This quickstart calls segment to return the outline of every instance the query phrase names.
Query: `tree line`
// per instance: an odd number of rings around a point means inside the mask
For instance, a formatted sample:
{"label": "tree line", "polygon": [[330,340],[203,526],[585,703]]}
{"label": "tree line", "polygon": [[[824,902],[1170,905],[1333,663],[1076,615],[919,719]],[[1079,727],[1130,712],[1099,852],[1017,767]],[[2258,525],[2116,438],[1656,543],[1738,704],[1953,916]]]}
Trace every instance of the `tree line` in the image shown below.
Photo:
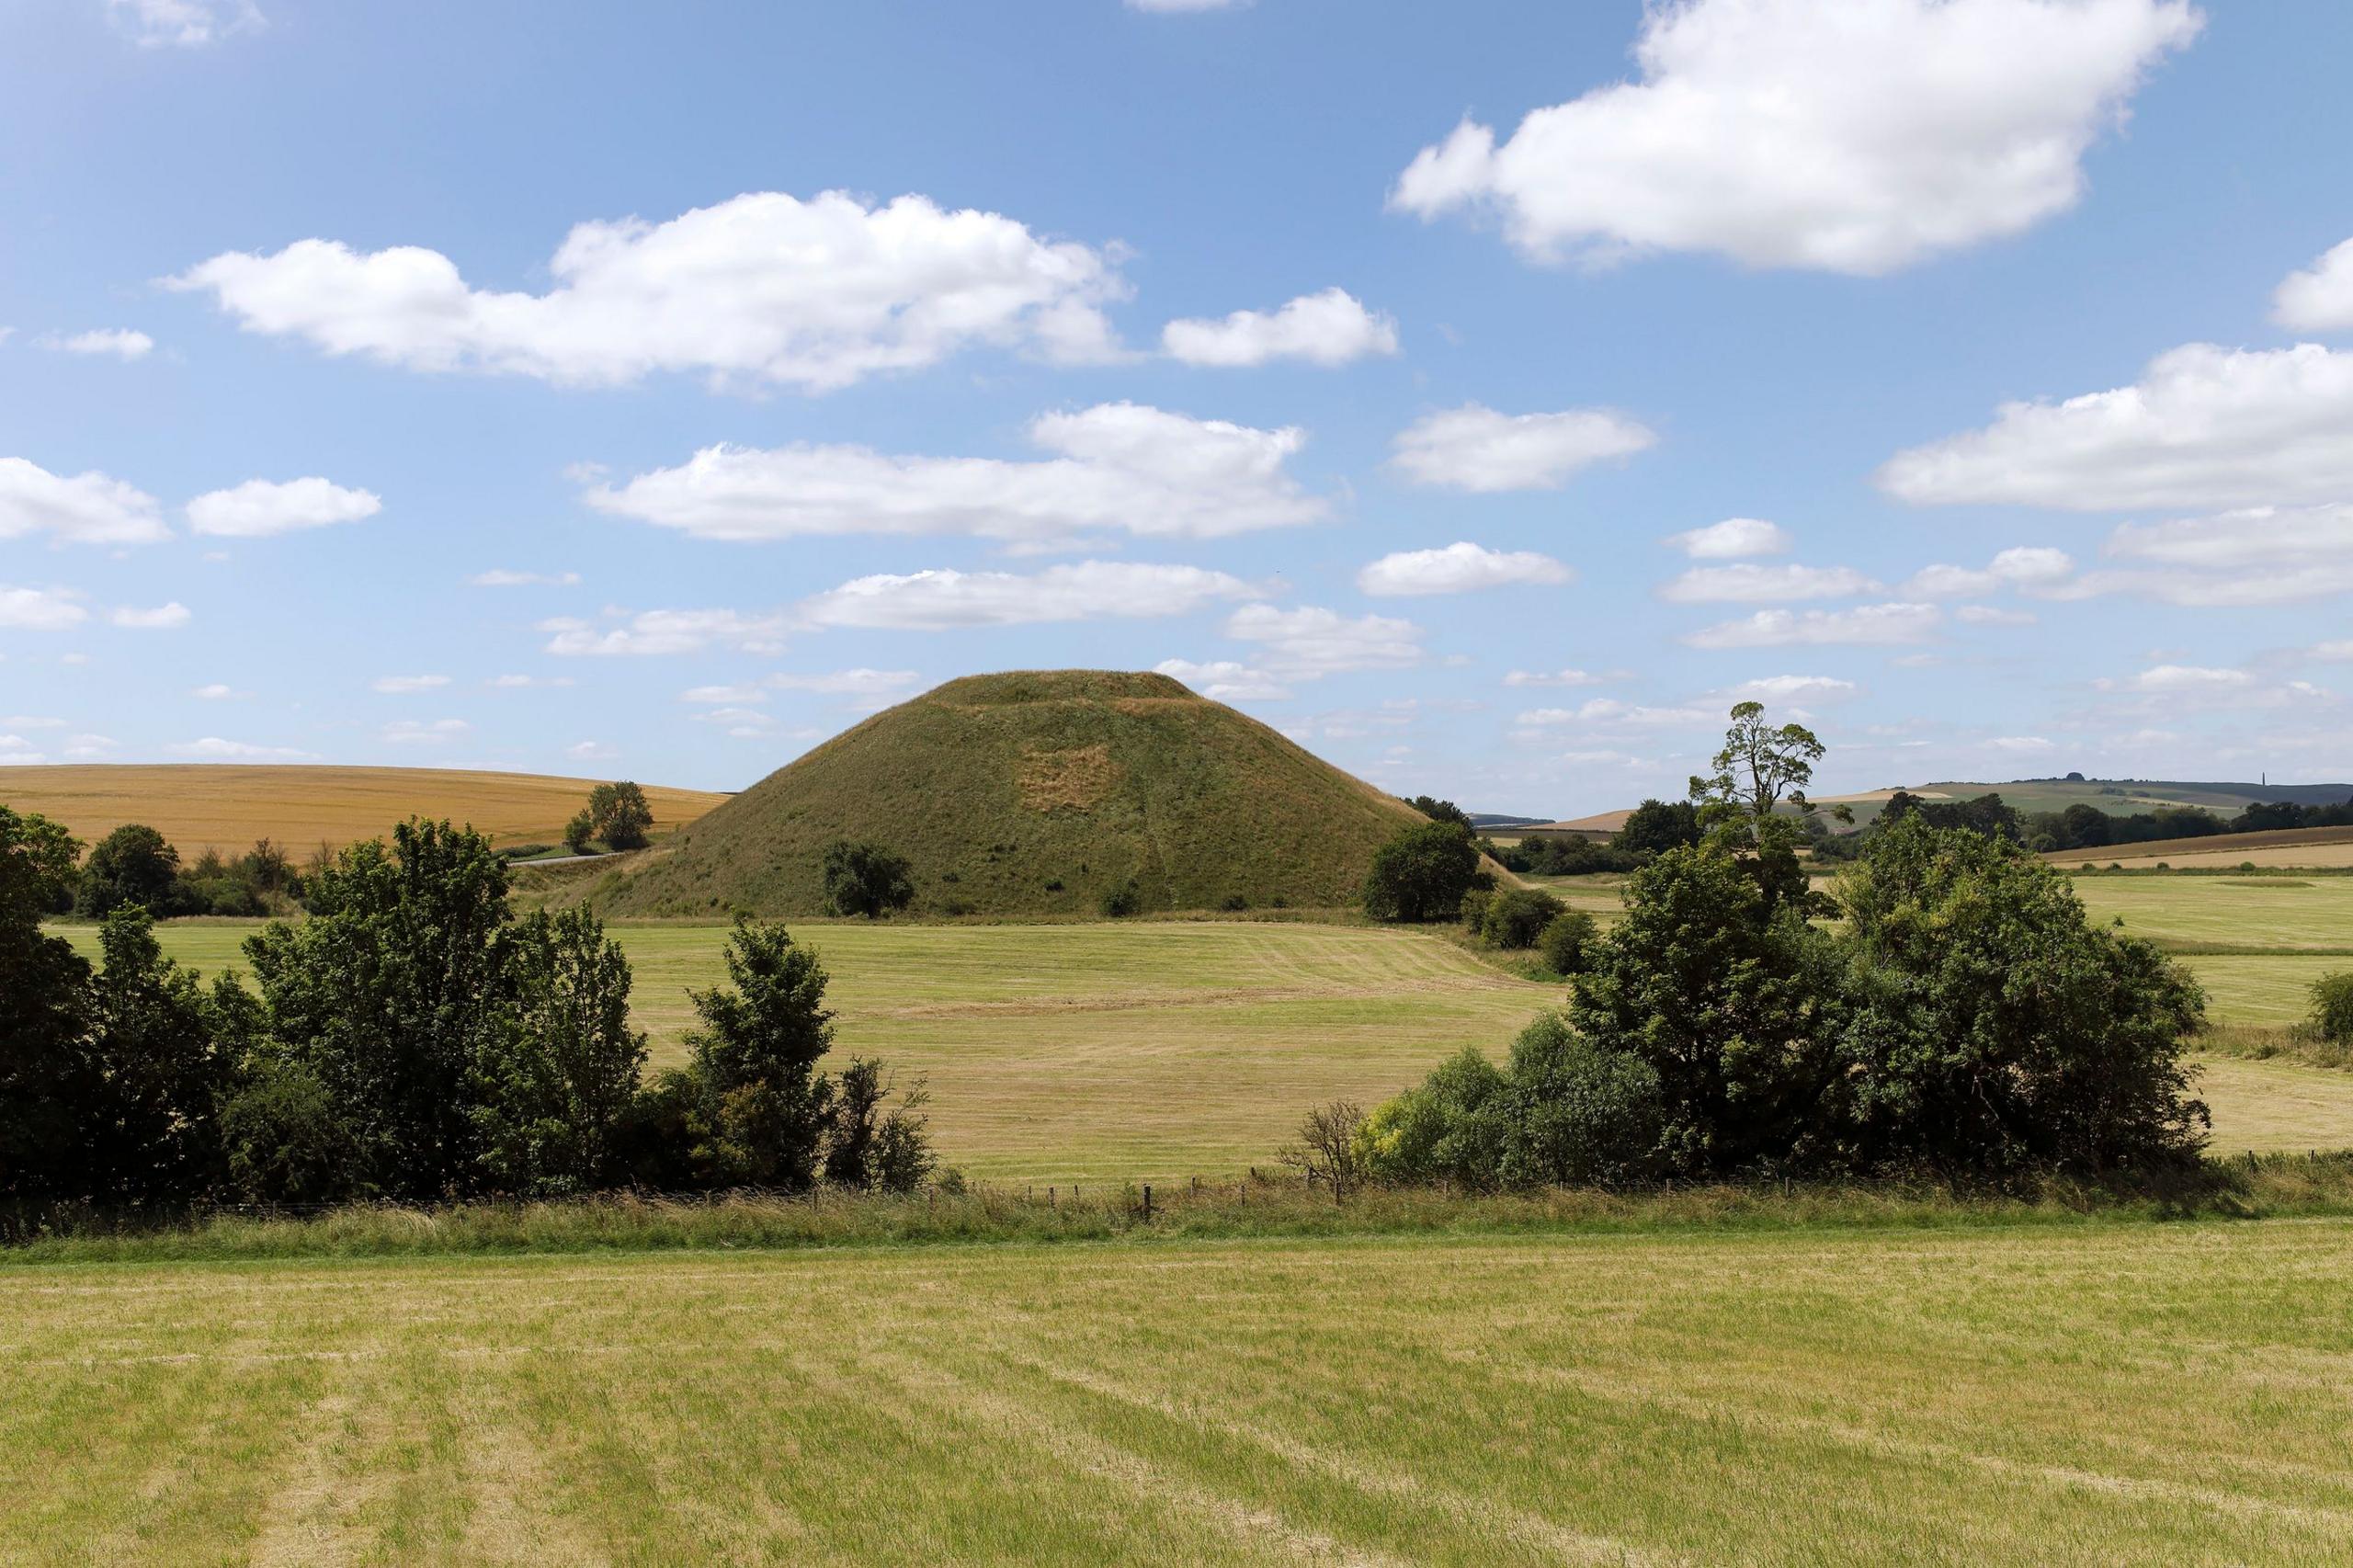
{"label": "tree line", "polygon": [[[2172,1165],[2197,1158],[2210,1120],[2181,1057],[2184,1040],[2203,1026],[2203,994],[2189,974],[2152,944],[2093,926],[2063,874],[2008,836],[1908,810],[1881,822],[1828,893],[1814,889],[1804,866],[1806,786],[1822,744],[1801,725],[1769,726],[1756,704],[1742,704],[1712,773],[1691,780],[1693,840],[1659,849],[1626,882],[1617,926],[1579,944],[1567,1006],[1531,1024],[1499,1065],[1472,1048],[1367,1116],[1344,1104],[1311,1115],[1298,1157],[1338,1180],[1446,1181],[1474,1187],[1791,1173],[1856,1175],[1928,1170],[1949,1179],[1994,1180],[2052,1170],[2092,1175]],[[1454,846],[1444,867],[1487,921],[1501,901],[1469,885],[1476,856],[1460,825],[1436,821],[1405,833],[1424,848],[1390,865],[1392,875],[1434,864],[1440,834]]]}
{"label": "tree line", "polygon": [[225,973],[210,984],[160,953],[148,907],[125,902],[103,918],[97,967],[40,926],[76,876],[77,844],[52,822],[0,808],[0,1199],[141,1210],[230,1199],[270,1203],[560,1195],[629,1186],[665,1191],[835,1185],[908,1190],[934,1172],[920,1085],[900,1094],[882,1064],[855,1059],[836,1074],[823,1070],[835,1033],[819,959],[779,926],[739,919],[726,944],[726,983],[690,994],[697,1017],[687,1066],[645,1078],[645,1037],[628,1025],[631,969],[588,911],[515,913],[506,862],[481,834],[419,819],[340,852],[308,880],[305,919],[274,921],[244,943],[254,983]]}

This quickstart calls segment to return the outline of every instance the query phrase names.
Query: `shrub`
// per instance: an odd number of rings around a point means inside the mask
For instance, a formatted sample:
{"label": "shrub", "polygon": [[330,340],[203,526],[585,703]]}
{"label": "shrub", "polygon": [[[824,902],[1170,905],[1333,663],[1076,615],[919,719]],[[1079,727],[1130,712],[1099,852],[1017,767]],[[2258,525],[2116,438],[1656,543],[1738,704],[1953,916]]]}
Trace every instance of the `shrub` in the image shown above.
{"label": "shrub", "polygon": [[723,955],[729,984],[689,994],[700,1025],[688,1034],[697,1094],[693,1161],[700,1179],[710,1186],[751,1185],[806,1188],[813,1179],[830,1106],[831,1085],[814,1068],[832,1045],[835,1014],[823,1005],[828,976],[812,949],[794,944],[786,928],[739,916]]}
{"label": "shrub", "polygon": [[1577,1185],[1610,1182],[1648,1174],[1655,1160],[1663,1121],[1658,1074],[1646,1062],[1626,1053],[1603,1051],[1573,1031],[1563,1016],[1549,1013],[1531,1023],[1514,1043],[1507,1071],[1509,1116],[1499,1174],[1505,1186]]}
{"label": "shrub", "polygon": [[176,852],[156,829],[141,824],[125,824],[112,831],[93,848],[81,874],[78,902],[83,912],[100,918],[127,904],[139,905],[162,917],[177,913],[174,897],[180,861]]}
{"label": "shrub", "polygon": [[1459,906],[1459,914],[1461,924],[1473,937],[1483,936],[1487,910],[1494,897],[1493,890],[1474,887],[1464,894]]}
{"label": "shrub", "polygon": [[1140,913],[1142,904],[1142,894],[1135,880],[1131,878],[1106,890],[1101,896],[1098,907],[1105,917],[1120,918],[1131,916]]}
{"label": "shrub", "polygon": [[1365,909],[1375,920],[1416,923],[1449,917],[1460,910],[1463,895],[1472,890],[1480,872],[1478,853],[1470,831],[1458,824],[1432,822],[1402,830],[1376,853],[1365,892]]}
{"label": "shrub", "polygon": [[587,807],[592,835],[602,839],[615,852],[642,848],[649,843],[648,831],[656,820],[642,787],[631,780],[599,784],[591,792]]}
{"label": "shrub", "polygon": [[2353,971],[2328,975],[2314,983],[2312,991],[2313,1006],[2310,1025],[2323,1040],[2335,1044],[2353,1044]]}
{"label": "shrub", "polygon": [[890,912],[905,909],[913,901],[915,892],[908,861],[872,844],[836,838],[825,846],[822,865],[824,887],[828,912],[839,915],[876,919]]}
{"label": "shrub", "polygon": [[222,1102],[220,1122],[228,1188],[250,1201],[310,1205],[365,1195],[358,1184],[358,1140],[325,1082],[308,1065],[275,1053],[265,1053],[248,1063],[243,1083]]}
{"label": "shrub", "polygon": [[1506,1128],[1506,1076],[1476,1049],[1468,1047],[1433,1071],[1425,1083],[1373,1108],[1358,1134],[1358,1153],[1365,1174],[1372,1179],[1396,1183],[1422,1183],[1446,1180],[1476,1189],[1493,1188],[1500,1179]]}
{"label": "shrub", "polygon": [[1245,895],[1237,892],[1227,895],[1222,902],[1220,907],[1223,912],[1242,912],[1249,909],[1249,903]]}
{"label": "shrub", "polygon": [[1509,950],[1523,950],[1535,947],[1544,929],[1565,910],[1562,902],[1551,893],[1535,889],[1511,889],[1498,892],[1488,901],[1481,923],[1481,935],[1489,945]]}
{"label": "shrub", "polygon": [[917,1190],[937,1165],[924,1118],[916,1113],[927,1098],[920,1082],[901,1097],[898,1106],[884,1108],[894,1088],[881,1063],[856,1058],[842,1074],[833,1097],[824,1170],[829,1183],[857,1189],[906,1193]]}
{"label": "shrub", "polygon": [[1572,976],[1585,972],[1590,950],[1598,935],[1597,923],[1589,912],[1566,908],[1545,926],[1536,944],[1543,962],[1554,974]]}

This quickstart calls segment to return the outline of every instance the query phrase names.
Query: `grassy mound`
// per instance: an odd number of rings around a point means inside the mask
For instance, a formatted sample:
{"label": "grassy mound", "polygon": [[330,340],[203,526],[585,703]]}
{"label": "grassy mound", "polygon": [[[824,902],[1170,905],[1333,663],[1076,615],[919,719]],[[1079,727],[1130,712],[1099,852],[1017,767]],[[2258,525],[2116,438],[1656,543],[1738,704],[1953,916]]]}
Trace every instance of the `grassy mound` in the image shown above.
{"label": "grassy mound", "polygon": [[1374,850],[1399,828],[1421,820],[1410,808],[1320,760],[1264,725],[1157,674],[1066,671],[1013,673],[961,678],[864,722],[714,810],[664,847],[589,887],[585,895],[611,914],[705,916],[743,907],[775,915],[806,915],[821,909],[820,853],[836,836],[874,841],[912,861],[920,915],[1096,915],[1108,892],[1133,881],[1142,910],[1330,905],[1356,899]]}

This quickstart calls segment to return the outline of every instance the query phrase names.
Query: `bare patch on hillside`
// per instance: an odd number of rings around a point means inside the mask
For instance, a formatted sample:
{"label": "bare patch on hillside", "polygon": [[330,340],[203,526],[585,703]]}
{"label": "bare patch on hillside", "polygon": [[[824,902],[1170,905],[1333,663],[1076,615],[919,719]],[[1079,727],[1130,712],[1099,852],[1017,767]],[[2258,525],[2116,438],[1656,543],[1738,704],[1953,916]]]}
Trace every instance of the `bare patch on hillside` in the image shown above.
{"label": "bare patch on hillside", "polygon": [[1124,771],[1111,757],[1106,744],[1085,747],[1029,754],[1021,759],[1017,779],[1024,806],[1042,812],[1063,808],[1083,811],[1091,810],[1120,782]]}

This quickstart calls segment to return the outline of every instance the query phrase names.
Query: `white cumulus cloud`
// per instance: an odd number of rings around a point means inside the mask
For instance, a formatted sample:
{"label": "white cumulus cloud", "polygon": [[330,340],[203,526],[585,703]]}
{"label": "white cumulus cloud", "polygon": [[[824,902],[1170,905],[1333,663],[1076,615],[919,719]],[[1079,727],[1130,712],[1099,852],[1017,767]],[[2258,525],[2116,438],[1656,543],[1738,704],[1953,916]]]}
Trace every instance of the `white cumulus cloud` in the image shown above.
{"label": "white cumulus cloud", "polygon": [[886,455],[863,447],[800,445],[770,449],[724,446],[704,449],[683,465],[638,475],[621,486],[594,486],[585,497],[597,509],[713,540],[764,540],[820,534],[968,535],[1039,547],[1063,544],[1087,529],[1114,529],[1148,537],[1211,538],[1315,521],[1328,515],[1329,503],[1304,491],[1284,468],[1306,439],[1299,428],[1260,429],[1122,403],[1040,416],[1028,426],[1031,442],[1053,455],[1039,461]]}
{"label": "white cumulus cloud", "polygon": [[263,14],[252,0],[104,0],[108,19],[118,31],[142,48],[202,48],[238,32],[256,29],[265,25]]}
{"label": "white cumulus cloud", "polygon": [[944,569],[860,577],[801,601],[797,616],[809,626],[912,631],[931,631],[1100,619],[1154,618],[1187,613],[1214,601],[1255,597],[1259,590],[1227,574],[1198,567],[1090,561],[1049,568],[1033,574]]}
{"label": "white cumulus cloud", "polygon": [[379,676],[370,683],[370,689],[380,694],[395,695],[412,695],[448,687],[451,678],[446,675],[426,674]]}
{"label": "white cumulus cloud", "polygon": [[1316,294],[1296,298],[1274,312],[1238,310],[1220,319],[1184,319],[1169,322],[1163,330],[1163,348],[1170,357],[1188,364],[1225,368],[1253,367],[1285,358],[1334,367],[1366,357],[1395,354],[1399,338],[1393,320],[1371,312],[1347,292],[1336,287]]}
{"label": "white cumulus cloud", "polygon": [[617,385],[663,371],[702,372],[718,384],[832,391],[877,373],[924,368],[973,347],[1017,347],[1056,361],[1103,360],[1117,351],[1104,306],[1127,293],[1109,254],[1074,242],[1048,240],[1000,213],[945,210],[919,194],[876,205],[839,189],[802,199],[779,192],[749,193],[656,223],[635,218],[575,225],[548,265],[554,287],[540,294],[470,287],[449,256],[415,245],[362,253],[336,241],[304,239],[269,255],[233,252],[213,256],[167,283],[210,293],[249,331],[302,337],[331,355],[358,355],[417,370],[521,374],[565,384]]}
{"label": "white cumulus cloud", "polygon": [[758,654],[783,651],[787,628],[785,619],[778,615],[748,615],[726,608],[704,609],[658,609],[615,617],[606,625],[577,617],[552,618],[537,622],[537,630],[551,634],[544,651],[561,656],[658,656],[699,652],[715,645]]}
{"label": "white cumulus cloud", "polygon": [[0,583],[0,629],[42,631],[68,631],[86,621],[89,613],[79,601],[83,596],[70,589],[13,586]]}
{"label": "white cumulus cloud", "polygon": [[1667,536],[1664,542],[1695,560],[1719,560],[1786,553],[1794,544],[1790,532],[1770,521],[1746,517],[1730,517],[1717,523]]}
{"label": "white cumulus cloud", "polygon": [[1697,648],[1720,649],[1802,645],[1896,645],[1924,642],[1936,634],[1942,614],[1933,604],[1897,602],[1836,611],[1770,609],[1759,611],[1746,619],[1721,623],[1688,635],[1683,641]]}
{"label": "white cumulus cloud", "polygon": [[338,485],[320,477],[309,476],[287,482],[251,480],[231,488],[209,492],[188,501],[186,510],[193,531],[201,535],[256,539],[365,519],[381,511],[381,499],[372,492]]}
{"label": "white cumulus cloud", "polygon": [[1397,181],[1390,204],[1426,220],[1460,210],[1495,215],[1511,243],[1530,259],[1601,259],[1657,250],[1720,253],[1750,266],[1881,275],[1943,251],[2018,233],[2076,204],[2086,186],[2082,157],[2101,132],[2115,124],[2151,66],[2197,36],[2202,17],[2183,0],[1669,0],[1647,6],[1634,50],[1640,75],[1530,113],[1508,139],[1466,119],[1445,142],[1425,148]]}
{"label": "white cumulus cloud", "polygon": [[0,458],[0,540],[42,532],[62,542],[117,544],[154,542],[170,537],[158,500],[128,483],[94,470],[72,476],[56,475],[24,458]]}
{"label": "white cumulus cloud", "polygon": [[131,329],[96,329],[71,335],[46,335],[34,340],[37,346],[55,351],[85,356],[109,356],[128,362],[142,358],[153,350],[155,341],[145,333]]}
{"label": "white cumulus cloud", "polygon": [[2292,330],[2316,332],[2353,331],[2353,238],[2334,246],[2309,268],[2292,273],[2279,285],[2274,296],[2273,320]]}
{"label": "white cumulus cloud", "polygon": [[2237,350],[2194,343],[2161,355],[2134,384],[2064,401],[2004,403],[1990,426],[1899,452],[1879,470],[1878,484],[1899,498],[1920,504],[2009,503],[2090,512],[2172,507],[2231,508],[2336,501],[2353,494],[2353,355],[2310,344],[2277,350]]}
{"label": "white cumulus cloud", "polygon": [[1849,597],[1880,591],[1881,585],[1851,568],[1741,563],[1730,565],[1691,568],[1661,587],[1659,597],[1675,603],[1729,602],[1778,602],[1832,597]]}
{"label": "white cumulus cloud", "polygon": [[1422,662],[1421,629],[1405,619],[1370,615],[1352,619],[1320,606],[1284,610],[1266,604],[1251,604],[1235,610],[1225,622],[1226,636],[1262,645],[1257,661],[1280,679],[1306,679],[1347,671],[1404,668]]}
{"label": "white cumulus cloud", "polygon": [[466,733],[472,727],[467,722],[453,717],[432,722],[404,720],[388,722],[380,730],[380,738],[386,744],[403,745],[442,745]]}
{"label": "white cumulus cloud", "polygon": [[1292,695],[1287,684],[1270,673],[1233,661],[1196,662],[1172,658],[1154,665],[1156,672],[1176,678],[1203,697],[1218,701],[1281,700]]}
{"label": "white cumulus cloud", "polygon": [[497,568],[475,574],[466,579],[468,585],[482,587],[506,587],[541,585],[569,586],[579,585],[582,576],[576,572],[540,573]]}
{"label": "white cumulus cloud", "polygon": [[2036,585],[2031,590],[2042,597],[2073,599],[2123,593],[2188,607],[2242,607],[2291,603],[2353,593],[2353,504],[2298,508],[2267,506],[2149,524],[2123,524],[2113,530],[2103,547],[2104,556],[2125,564],[2105,567],[2065,580]]}
{"label": "white cumulus cloud", "polygon": [[175,755],[199,760],[258,762],[295,762],[317,760],[315,754],[294,748],[254,744],[215,736],[208,736],[166,748]]}
{"label": "white cumulus cloud", "polygon": [[1371,597],[1405,597],[1451,594],[1513,585],[1562,585],[1574,580],[1571,568],[1550,556],[1531,551],[1498,551],[1462,540],[1443,548],[1391,553],[1365,565],[1357,575],[1358,590]]}
{"label": "white cumulus cloud", "polygon": [[1603,408],[1510,415],[1472,403],[1424,416],[1393,438],[1391,466],[1414,483],[1484,493],[1557,487],[1579,469],[1645,450],[1658,440],[1654,431],[1623,415]]}
{"label": "white cumulus cloud", "polygon": [[111,624],[119,628],[140,631],[162,631],[176,630],[189,624],[193,618],[192,612],[184,605],[176,600],[149,608],[123,607],[112,610],[108,618]]}

